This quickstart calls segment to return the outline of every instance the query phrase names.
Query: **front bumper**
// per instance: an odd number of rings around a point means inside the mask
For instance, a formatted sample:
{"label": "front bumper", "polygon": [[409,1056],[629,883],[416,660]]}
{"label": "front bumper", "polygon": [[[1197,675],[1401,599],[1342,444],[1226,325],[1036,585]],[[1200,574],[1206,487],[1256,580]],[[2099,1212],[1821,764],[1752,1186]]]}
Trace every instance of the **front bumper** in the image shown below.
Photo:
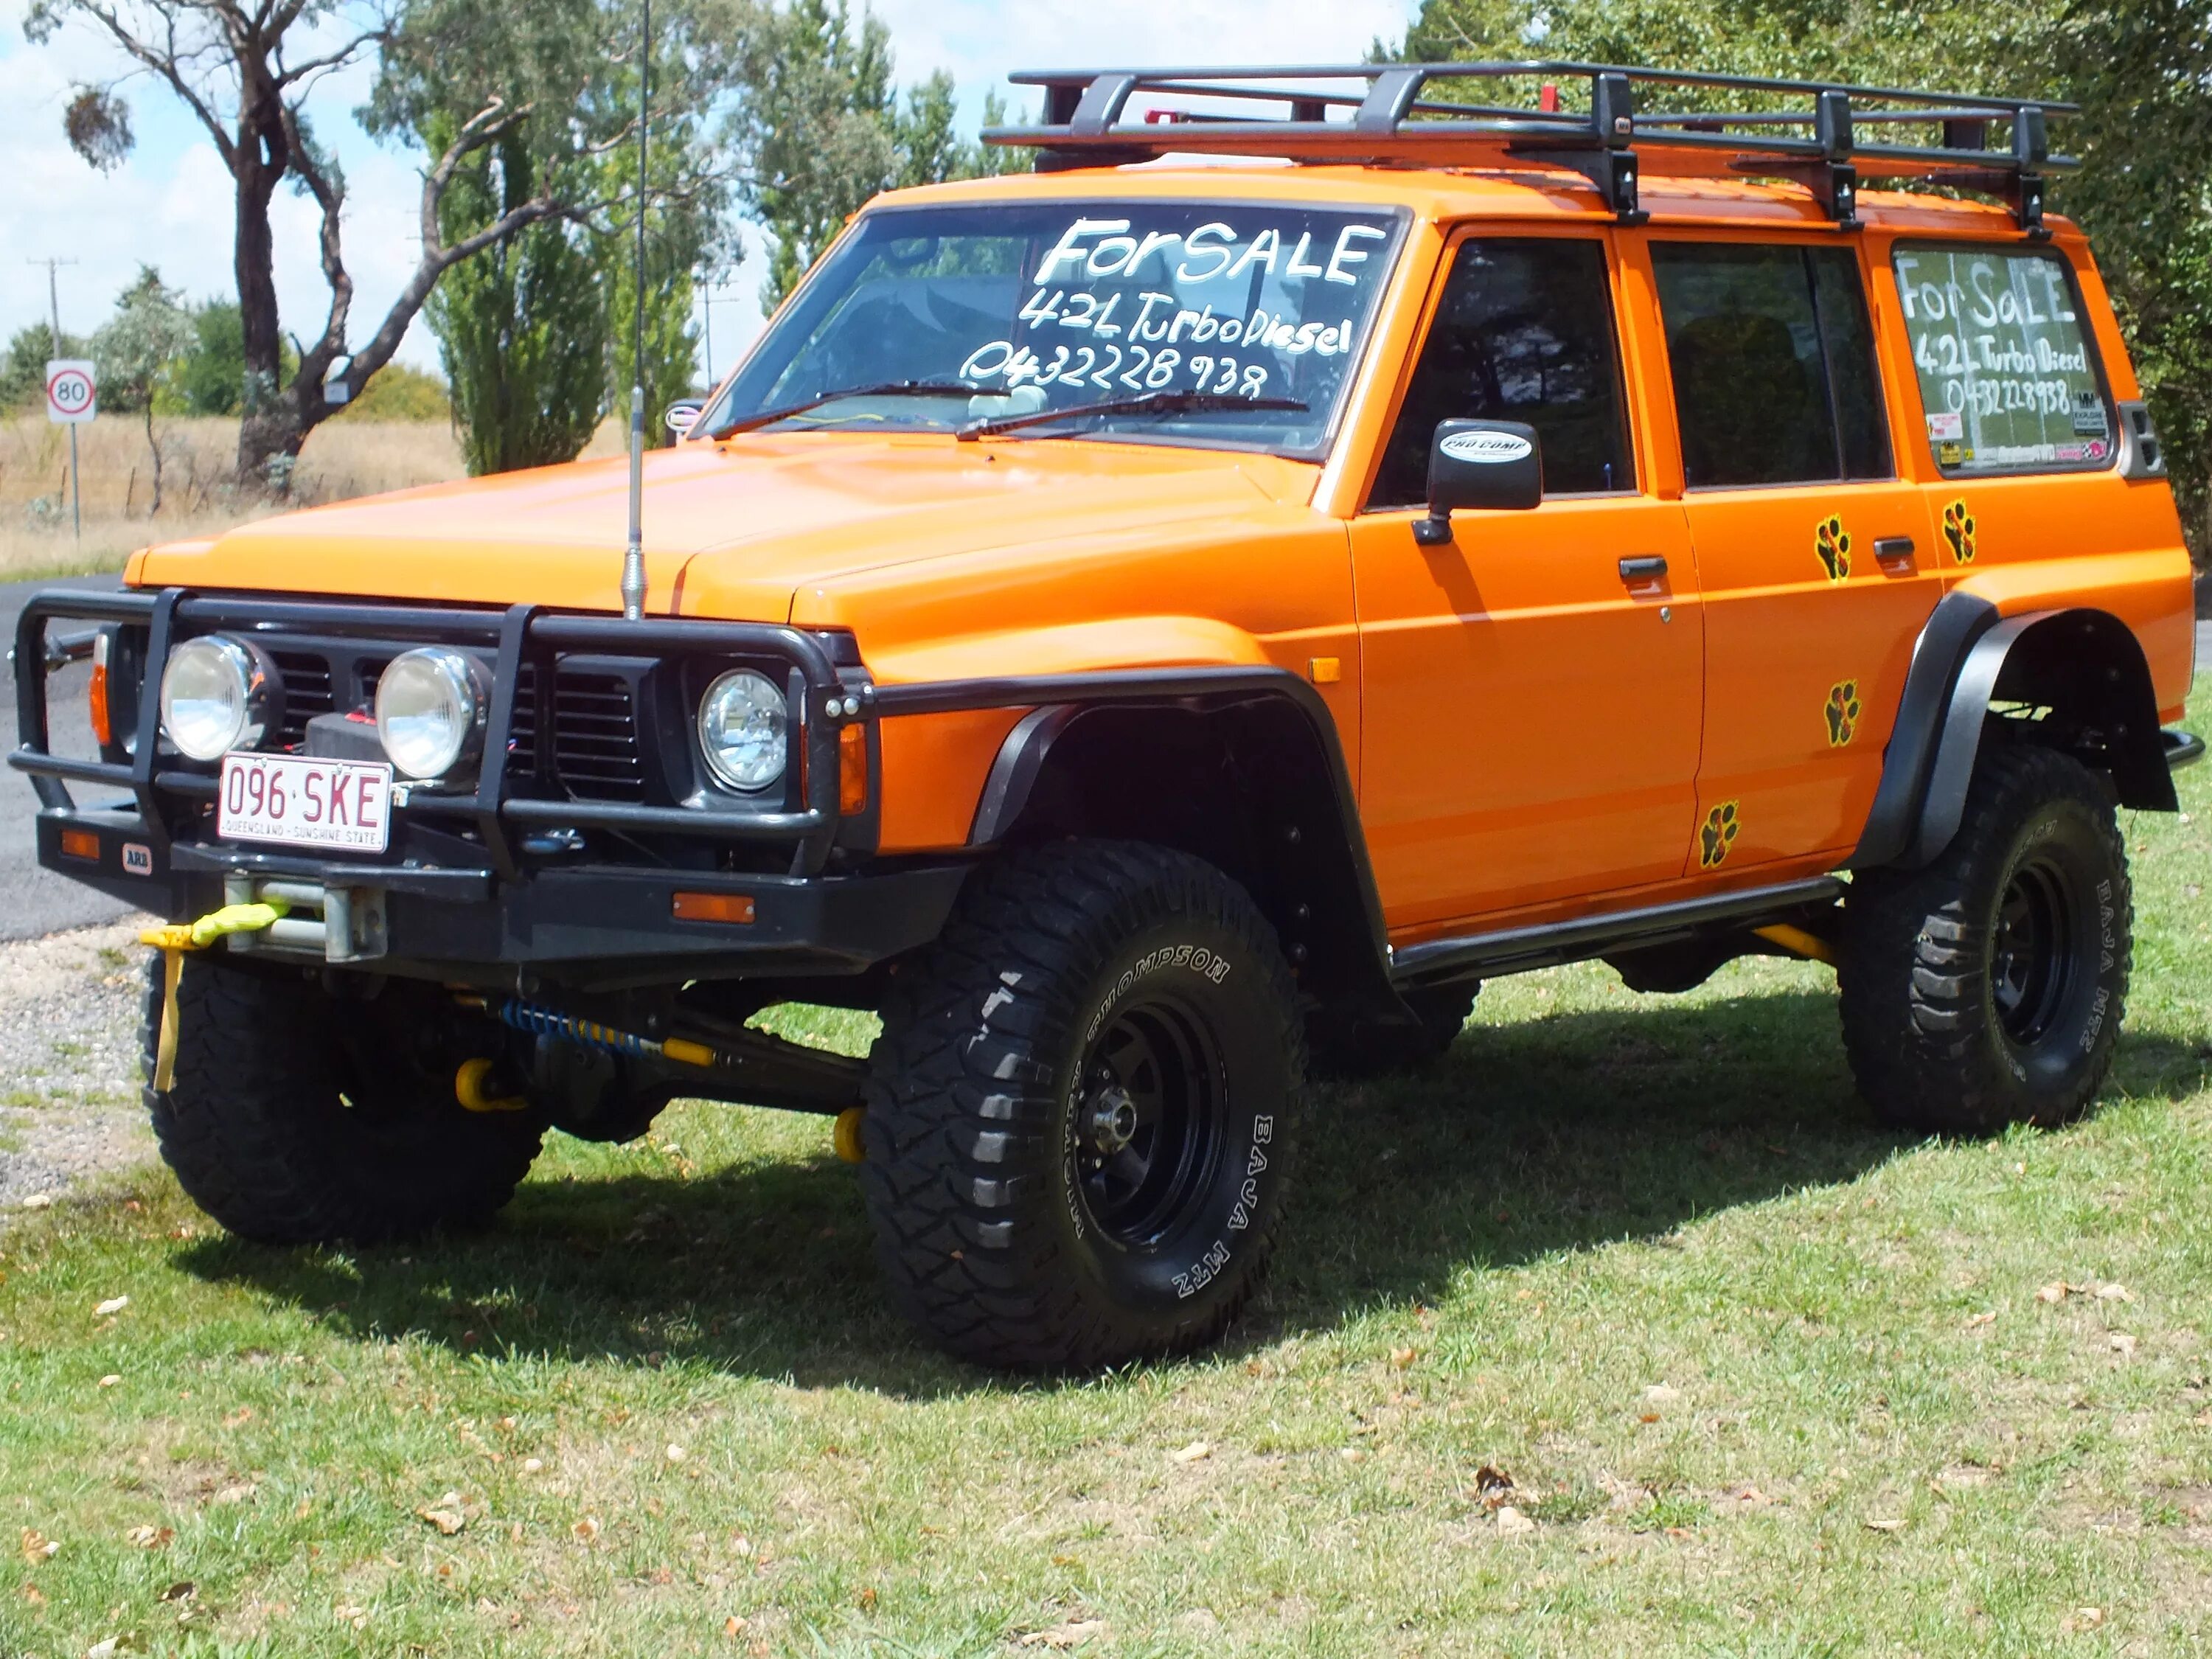
{"label": "front bumper", "polygon": [[[840,733],[861,724],[875,769],[874,687],[812,634],[771,624],[552,615],[523,605],[500,611],[202,595],[169,592],[40,594],[25,606],[16,641],[19,745],[9,759],[38,789],[37,846],[41,865],[169,920],[187,920],[274,888],[311,916],[240,949],[434,976],[511,981],[524,966],[577,981],[854,974],[927,942],[939,932],[969,866],[963,860],[888,861],[872,858],[873,813],[840,811]],[[477,649],[494,665],[483,763],[473,793],[415,792],[394,806],[390,850],[359,860],[223,842],[213,834],[213,773],[189,768],[149,739],[88,761],[51,752],[44,672],[79,653],[46,633],[58,618],[139,629],[136,732],[158,732],[159,673],[173,641],[218,629],[311,632],[320,638],[453,643]],[[556,659],[609,650],[759,665],[787,684],[794,716],[787,798],[763,802],[581,799],[547,763]],[[545,701],[518,721],[517,686],[535,684]],[[71,797],[72,782],[110,798],[86,805]]]}

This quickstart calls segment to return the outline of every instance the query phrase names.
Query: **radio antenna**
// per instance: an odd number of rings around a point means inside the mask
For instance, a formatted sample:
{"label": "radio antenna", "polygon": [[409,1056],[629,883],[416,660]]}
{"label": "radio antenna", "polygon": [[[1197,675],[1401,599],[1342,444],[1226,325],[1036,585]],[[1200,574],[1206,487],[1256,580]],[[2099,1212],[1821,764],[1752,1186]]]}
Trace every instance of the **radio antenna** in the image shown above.
{"label": "radio antenna", "polygon": [[636,189],[635,304],[634,319],[634,382],[632,390],[629,531],[620,586],[625,619],[641,621],[648,586],[642,544],[643,473],[646,426],[645,369],[647,252],[647,214],[651,83],[651,0],[641,0],[639,114]]}

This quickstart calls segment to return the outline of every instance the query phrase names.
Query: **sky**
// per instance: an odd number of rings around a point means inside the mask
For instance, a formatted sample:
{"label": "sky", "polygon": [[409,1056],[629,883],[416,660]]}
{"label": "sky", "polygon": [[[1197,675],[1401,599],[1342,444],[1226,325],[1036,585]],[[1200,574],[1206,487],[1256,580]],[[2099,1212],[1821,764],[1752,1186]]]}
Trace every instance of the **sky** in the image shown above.
{"label": "sky", "polygon": [[[207,136],[173,96],[143,79],[126,83],[138,145],[124,167],[103,175],[80,161],[63,139],[60,118],[76,84],[111,79],[125,66],[118,52],[79,22],[42,47],[27,43],[21,29],[28,0],[0,0],[0,152],[10,159],[0,191],[0,339],[48,313],[48,257],[76,260],[58,272],[63,331],[88,333],[109,313],[116,295],[146,264],[196,299],[233,293],[231,182]],[[1414,0],[872,0],[872,9],[889,27],[902,82],[944,68],[953,75],[971,131],[983,99],[1013,68],[1356,62],[1376,38],[1397,39],[1417,9]],[[350,118],[366,94],[368,76],[359,70],[326,81],[310,106],[319,136],[337,151],[349,183],[343,249],[356,289],[349,333],[355,345],[371,334],[415,261],[421,156],[372,141]],[[319,335],[328,304],[314,253],[319,215],[311,201],[286,190],[274,205],[280,305],[285,327],[297,336]],[[757,296],[763,267],[756,235],[747,261],[717,294],[710,318],[716,372],[725,372],[761,326]],[[402,362],[435,369],[436,345],[418,319],[400,353]]]}

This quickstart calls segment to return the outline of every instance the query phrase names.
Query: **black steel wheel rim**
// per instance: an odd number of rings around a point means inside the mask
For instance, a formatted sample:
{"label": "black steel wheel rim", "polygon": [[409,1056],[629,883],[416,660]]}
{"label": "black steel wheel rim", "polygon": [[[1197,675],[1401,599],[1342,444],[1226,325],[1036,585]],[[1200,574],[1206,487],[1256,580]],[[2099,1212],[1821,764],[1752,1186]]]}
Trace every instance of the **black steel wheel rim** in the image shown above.
{"label": "black steel wheel rim", "polygon": [[1992,939],[1989,981],[1998,1021],[2006,1036],[2021,1046],[2034,1043],[2051,1030],[2069,1002],[2077,973],[2073,884],[2057,865],[2039,859],[2015,869],[1999,899]]}
{"label": "black steel wheel rim", "polygon": [[1084,1055],[1071,1130],[1077,1198],[1091,1224],[1104,1237],[1126,1249],[1145,1249],[1170,1235],[1208,1189],[1218,1160],[1228,1092],[1220,1047],[1206,1023],[1176,1001],[1162,999],[1133,1003],[1117,1011]]}

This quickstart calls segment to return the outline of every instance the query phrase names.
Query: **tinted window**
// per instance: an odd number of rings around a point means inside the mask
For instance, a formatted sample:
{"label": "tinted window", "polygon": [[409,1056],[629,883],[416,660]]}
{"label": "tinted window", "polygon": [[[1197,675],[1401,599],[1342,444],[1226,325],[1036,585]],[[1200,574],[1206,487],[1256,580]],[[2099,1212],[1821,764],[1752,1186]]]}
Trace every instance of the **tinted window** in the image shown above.
{"label": "tinted window", "polygon": [[1370,505],[1378,507],[1417,506],[1425,501],[1428,459],[1435,426],[1447,418],[1487,418],[1526,422],[1540,434],[1546,491],[1557,494],[1630,490],[1635,483],[1619,382],[1608,278],[1602,246],[1595,241],[1569,240],[1486,240],[1462,244],[1387,448]]}
{"label": "tinted window", "polygon": [[1652,248],[1665,326],[1687,483],[1692,489],[1888,477],[1892,461],[1866,306],[1855,258],[1847,250],[1736,245],[1659,244]]}
{"label": "tinted window", "polygon": [[2100,467],[2109,463],[2114,447],[2111,414],[2096,360],[2089,349],[2069,271],[2060,257],[2045,252],[1919,247],[1897,249],[1893,262],[1920,386],[1931,452],[1945,472],[1957,475]]}

